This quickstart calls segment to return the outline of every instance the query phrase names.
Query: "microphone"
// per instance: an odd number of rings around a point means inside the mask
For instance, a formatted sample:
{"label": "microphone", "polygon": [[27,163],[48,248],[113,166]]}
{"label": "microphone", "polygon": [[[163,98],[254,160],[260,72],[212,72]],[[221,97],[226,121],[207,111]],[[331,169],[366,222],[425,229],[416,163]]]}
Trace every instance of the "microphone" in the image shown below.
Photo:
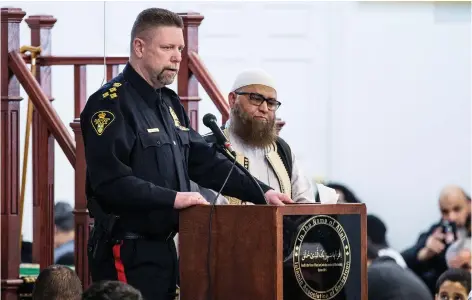
{"label": "microphone", "polygon": [[211,113],[207,113],[203,118],[203,124],[211,130],[215,137],[218,145],[222,146],[228,150],[233,156],[236,156],[236,153],[232,147],[230,143],[225,136],[218,125],[216,117],[212,114]]}

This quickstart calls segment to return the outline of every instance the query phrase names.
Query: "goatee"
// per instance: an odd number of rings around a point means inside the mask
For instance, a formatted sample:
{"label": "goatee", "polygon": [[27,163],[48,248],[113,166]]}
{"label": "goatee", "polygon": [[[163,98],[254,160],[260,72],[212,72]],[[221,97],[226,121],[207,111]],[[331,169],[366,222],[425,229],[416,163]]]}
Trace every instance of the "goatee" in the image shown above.
{"label": "goatee", "polygon": [[240,138],[248,145],[258,148],[264,148],[274,143],[277,137],[275,122],[275,118],[264,121],[255,119],[251,116],[241,109],[240,105],[235,104],[231,112],[230,130]]}

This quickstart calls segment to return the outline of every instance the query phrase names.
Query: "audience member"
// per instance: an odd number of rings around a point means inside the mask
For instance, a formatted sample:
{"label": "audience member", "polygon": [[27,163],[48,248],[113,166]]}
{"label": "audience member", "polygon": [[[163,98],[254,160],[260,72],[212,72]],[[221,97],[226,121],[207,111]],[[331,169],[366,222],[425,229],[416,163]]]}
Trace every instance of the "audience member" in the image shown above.
{"label": "audience member", "polygon": [[130,285],[119,281],[100,281],[92,284],[83,294],[82,300],[139,300],[143,300],[142,294],[136,289]]}
{"label": "audience member", "polygon": [[471,253],[471,232],[472,228],[470,214],[467,220],[466,224],[467,232],[467,236],[464,238],[460,238],[456,241],[447,249],[446,254],[446,261],[449,268],[461,268],[471,272],[471,260],[472,262]]}
{"label": "audience member", "polygon": [[26,241],[23,240],[21,243],[21,263],[32,263],[32,242]]}
{"label": "audience member", "polygon": [[436,286],[435,300],[466,300],[468,297],[468,295],[471,291],[471,277],[470,273],[462,269],[449,269],[442,274],[441,274],[437,281]]}
{"label": "audience member", "polygon": [[410,268],[423,279],[433,293],[435,292],[435,284],[439,276],[448,268],[446,262],[445,253],[450,244],[467,236],[471,228],[467,229],[467,221],[470,217],[471,208],[470,207],[470,199],[462,188],[455,186],[447,186],[441,191],[439,199],[439,205],[441,213],[441,220],[437,223],[432,225],[428,231],[421,234],[416,244],[412,247],[404,251],[402,254],[409,268]]}
{"label": "audience member", "polygon": [[378,257],[389,257],[393,259],[397,264],[406,269],[407,265],[400,253],[389,246],[386,235],[387,231],[386,226],[382,220],[375,215],[369,214],[367,217],[367,236],[371,244],[378,249]]}
{"label": "audience member", "polygon": [[397,264],[393,258],[387,256],[379,257],[377,247],[368,241],[367,258],[368,256],[368,298],[376,300],[414,300],[432,300],[432,294],[422,280],[408,268],[404,268]]}
{"label": "audience member", "polygon": [[81,282],[76,273],[68,267],[60,265],[51,265],[40,272],[35,284],[32,295],[32,300],[80,300],[83,290]]}
{"label": "audience member", "polygon": [[74,240],[75,236],[74,225],[74,219],[73,208],[68,203],[64,202],[57,202],[54,208],[55,235],[54,238],[54,264],[70,265],[74,265]]}

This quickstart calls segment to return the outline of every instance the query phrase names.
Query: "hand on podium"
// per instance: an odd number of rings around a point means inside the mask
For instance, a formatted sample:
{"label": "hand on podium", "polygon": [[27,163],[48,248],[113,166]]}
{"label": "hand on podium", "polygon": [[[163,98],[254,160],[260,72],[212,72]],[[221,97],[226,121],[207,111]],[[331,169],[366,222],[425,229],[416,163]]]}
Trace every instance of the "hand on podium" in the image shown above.
{"label": "hand on podium", "polygon": [[187,208],[187,207],[195,205],[202,204],[208,205],[209,203],[200,193],[196,192],[177,192],[176,197],[174,203],[174,208],[179,209]]}
{"label": "hand on podium", "polygon": [[277,192],[274,190],[270,190],[265,193],[265,195],[266,199],[268,203],[268,204],[273,205],[282,206],[286,203],[290,204],[295,202],[290,198],[290,197],[285,194],[278,192]]}

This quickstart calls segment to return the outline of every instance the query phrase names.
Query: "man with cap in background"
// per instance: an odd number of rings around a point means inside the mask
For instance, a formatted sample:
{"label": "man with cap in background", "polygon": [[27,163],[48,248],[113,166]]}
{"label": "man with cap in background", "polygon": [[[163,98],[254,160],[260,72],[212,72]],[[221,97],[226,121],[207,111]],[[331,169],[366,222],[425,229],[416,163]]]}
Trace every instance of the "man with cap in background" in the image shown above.
{"label": "man with cap in background", "polygon": [[384,222],[378,217],[372,214],[367,214],[367,237],[371,247],[377,251],[378,257],[388,257],[390,258],[403,268],[407,268],[407,265],[401,254],[397,251],[389,246],[387,239],[387,228]]}
{"label": "man with cap in background", "polygon": [[[257,69],[251,69],[243,72],[238,75],[228,96],[230,108],[230,119],[223,130],[223,132],[237,154],[236,160],[250,172],[256,178],[280,192],[289,195],[296,203],[315,203],[313,187],[310,182],[303,174],[295,157],[288,144],[276,134],[276,118],[275,113],[282,103],[277,100],[276,86],[273,78],[263,70]],[[219,195],[216,204],[246,204],[236,198]],[[214,200],[209,198],[213,198],[217,193],[200,187],[200,193],[209,201]],[[217,141],[212,133],[204,136],[205,140],[210,143]]]}
{"label": "man with cap in background", "polygon": [[55,235],[54,238],[54,263],[64,265],[74,265],[74,240],[75,236],[74,225],[74,220],[73,209],[69,203],[63,202],[56,202],[54,209]]}

